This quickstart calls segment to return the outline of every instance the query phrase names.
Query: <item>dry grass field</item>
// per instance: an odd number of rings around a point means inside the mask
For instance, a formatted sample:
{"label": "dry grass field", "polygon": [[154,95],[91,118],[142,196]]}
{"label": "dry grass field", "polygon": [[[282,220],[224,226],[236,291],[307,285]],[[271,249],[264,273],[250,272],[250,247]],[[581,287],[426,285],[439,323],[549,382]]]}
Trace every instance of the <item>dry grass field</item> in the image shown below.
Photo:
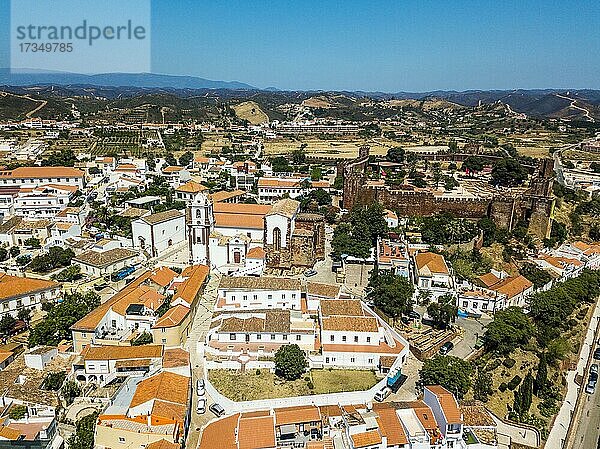
{"label": "dry grass field", "polygon": [[358,137],[342,136],[338,138],[320,139],[313,136],[300,136],[296,138],[289,138],[267,139],[264,142],[265,152],[266,156],[285,155],[298,148],[303,143],[307,145],[306,150],[306,155],[315,155],[334,158],[345,158],[350,159],[356,157],[361,146],[366,144],[370,146],[371,154],[378,155],[385,155],[389,148],[401,145],[390,139],[384,138],[366,139]]}
{"label": "dry grass field", "polygon": [[252,124],[256,125],[269,122],[269,118],[267,114],[263,112],[258,104],[252,101],[247,101],[232,106],[236,114],[240,119],[247,120]]}
{"label": "dry grass field", "polygon": [[[241,401],[267,399],[342,392],[347,391],[357,391],[369,389],[379,381],[373,371],[351,370],[312,370],[300,379],[293,381],[286,381],[276,376],[268,370],[250,370],[243,373],[231,370],[209,370],[209,379],[216,389],[229,398],[236,401]],[[308,378],[313,383],[312,390],[310,384]]]}

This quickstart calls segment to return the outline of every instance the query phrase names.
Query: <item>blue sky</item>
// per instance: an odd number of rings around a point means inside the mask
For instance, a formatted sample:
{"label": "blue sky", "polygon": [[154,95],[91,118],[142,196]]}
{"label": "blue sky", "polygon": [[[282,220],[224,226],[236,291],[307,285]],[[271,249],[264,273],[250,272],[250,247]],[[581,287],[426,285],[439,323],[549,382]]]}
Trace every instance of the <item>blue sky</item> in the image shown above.
{"label": "blue sky", "polygon": [[[340,89],[374,91],[407,91],[533,88],[600,88],[600,1],[541,1],[527,0],[465,1],[389,0],[302,1],[152,0],[152,72],[189,75],[219,80],[238,80],[259,87],[272,86],[283,89]],[[8,30],[0,26],[0,66],[6,66]],[[0,23],[8,22],[8,0],[1,0]]]}

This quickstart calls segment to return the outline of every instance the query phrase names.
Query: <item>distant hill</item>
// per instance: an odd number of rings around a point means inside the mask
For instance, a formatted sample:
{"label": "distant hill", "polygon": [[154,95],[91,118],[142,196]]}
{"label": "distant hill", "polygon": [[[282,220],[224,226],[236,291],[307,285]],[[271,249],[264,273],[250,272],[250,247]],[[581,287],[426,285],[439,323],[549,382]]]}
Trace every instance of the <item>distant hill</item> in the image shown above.
{"label": "distant hill", "polygon": [[142,73],[133,74],[127,73],[112,73],[89,75],[78,74],[63,72],[37,72],[17,74],[12,74],[6,69],[1,69],[0,74],[0,85],[24,86],[39,85],[75,85],[139,87],[155,88],[194,89],[241,89],[256,90],[256,88],[247,84],[235,81],[217,81],[191,76],[183,76]]}
{"label": "distant hill", "polygon": [[[287,91],[270,88],[262,90],[245,83],[234,81],[218,81],[195,77],[141,73],[137,74],[113,73],[90,75],[57,72],[47,73],[10,74],[7,69],[0,69],[0,90],[15,95],[0,97],[0,118],[15,118],[27,113],[32,100],[49,100],[46,106],[35,114],[47,118],[58,112],[60,116],[68,115],[72,102],[81,110],[103,110],[106,106],[131,108],[149,104],[175,111],[174,115],[182,119],[186,115],[179,112],[191,110],[194,118],[213,114],[218,103],[226,103],[238,107],[245,102],[255,102],[254,110],[260,110],[271,120],[281,120],[286,118],[286,111],[292,111],[287,105],[300,105],[310,109],[313,117],[354,120],[384,119],[388,116],[396,114],[395,108],[410,107],[427,111],[439,109],[457,109],[489,104],[506,105],[510,111],[536,118],[559,118],[574,120],[600,121],[600,90],[565,90],[559,89],[446,91],[412,92],[312,91]],[[393,109],[383,110],[369,103],[386,99]],[[264,116],[255,120],[263,121]]]}

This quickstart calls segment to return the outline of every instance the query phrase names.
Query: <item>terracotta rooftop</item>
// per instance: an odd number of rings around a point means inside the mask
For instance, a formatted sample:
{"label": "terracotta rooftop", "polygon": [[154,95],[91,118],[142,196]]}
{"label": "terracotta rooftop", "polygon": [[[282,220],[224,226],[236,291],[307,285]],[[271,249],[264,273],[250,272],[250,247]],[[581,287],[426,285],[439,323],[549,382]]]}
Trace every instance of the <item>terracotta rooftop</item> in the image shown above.
{"label": "terracotta rooftop", "polygon": [[324,317],[337,315],[346,316],[364,316],[364,312],[360,300],[355,300],[339,299],[337,300],[321,300],[320,303],[321,315]]}
{"label": "terracotta rooftop", "polygon": [[168,309],[164,315],[159,318],[153,326],[153,328],[167,328],[174,327],[180,325],[189,314],[190,309],[183,305],[179,304],[175,306]]}
{"label": "terracotta rooftop", "polygon": [[326,284],[322,283],[308,282],[306,289],[308,294],[311,295],[328,298],[337,298],[339,294],[340,290],[340,286],[336,285]]}
{"label": "terracotta rooftop", "polygon": [[418,269],[420,275],[427,276],[434,274],[449,274],[449,271],[443,256],[435,253],[429,252],[419,252],[414,255],[416,265]]}
{"label": "terracotta rooftop", "polygon": [[289,218],[293,217],[299,210],[300,206],[299,201],[294,200],[287,198],[278,201],[273,205],[271,209],[266,215],[282,215]]}
{"label": "terracotta rooftop", "polygon": [[142,345],[140,346],[86,346],[81,354],[84,360],[115,360],[159,358],[163,356],[163,345]]}
{"label": "terracotta rooftop", "polygon": [[179,444],[173,443],[163,439],[160,440],[152,443],[146,446],[146,449],[180,449],[181,446]]}
{"label": "terracotta rooftop", "polygon": [[179,404],[187,406],[188,400],[188,393],[190,378],[188,377],[166,371],[165,371],[143,380],[138,384],[130,404],[130,408],[147,402],[153,399],[156,399],[175,404]]}
{"label": "terracotta rooftop", "polygon": [[239,420],[238,427],[238,445],[239,449],[254,449],[273,448],[276,446],[275,441],[275,435],[274,420],[273,416],[249,417],[245,417],[242,415]]}
{"label": "terracotta rooftop", "polygon": [[254,247],[247,251],[246,258],[255,259],[264,259],[266,253],[262,247]]}
{"label": "terracotta rooftop", "polygon": [[49,290],[60,288],[60,284],[56,282],[39,279],[27,278],[0,273],[0,300],[6,300]]}
{"label": "terracotta rooftop", "polygon": [[207,187],[195,181],[191,180],[186,183],[176,188],[176,191],[187,193],[198,193],[204,191],[208,189]]}
{"label": "terracotta rooftop", "polygon": [[280,408],[274,410],[275,414],[276,426],[288,424],[296,424],[321,421],[321,415],[318,407],[311,405],[303,406]]}
{"label": "terracotta rooftop", "polygon": [[351,435],[352,440],[354,448],[358,449],[359,448],[368,447],[380,444],[382,441],[381,435],[378,430],[372,430],[364,432],[358,433]]}
{"label": "terracotta rooftop", "polygon": [[236,414],[231,416],[219,419],[208,424],[204,429],[202,433],[198,449],[237,449],[236,436],[237,426],[240,414]]}
{"label": "terracotta rooftop", "polygon": [[149,280],[162,287],[168,286],[178,274],[176,272],[165,266],[161,266],[152,270]]}
{"label": "terracotta rooftop", "polygon": [[230,199],[245,195],[246,193],[245,191],[241,190],[235,190],[230,192],[226,191],[219,191],[211,194],[210,196],[211,200],[215,203],[219,203]]}
{"label": "terracotta rooftop", "polygon": [[165,222],[171,220],[180,218],[185,216],[181,212],[172,209],[166,211],[153,214],[142,217],[139,219],[150,225],[153,225]]}
{"label": "terracotta rooftop", "polygon": [[101,251],[89,250],[74,257],[73,260],[91,266],[102,268],[108,267],[116,263],[130,259],[138,256],[138,252],[124,248],[114,248],[106,251]]}
{"label": "terracotta rooftop", "polygon": [[489,288],[498,292],[506,295],[509,299],[517,295],[522,293],[526,290],[533,287],[533,283],[524,277],[520,275],[518,276],[512,276],[500,281]]}
{"label": "terracotta rooftop", "polygon": [[184,282],[177,286],[175,295],[173,297],[174,300],[180,298],[187,302],[190,306],[201,292],[209,273],[209,267],[205,265],[194,265],[185,268],[180,277],[186,278]]}
{"label": "terracotta rooftop", "polygon": [[9,171],[0,171],[0,178],[30,178],[34,179],[47,178],[55,178],[74,177],[83,178],[85,172],[71,167],[41,167],[37,166],[35,167],[19,167]]}
{"label": "terracotta rooftop", "polygon": [[243,276],[236,277],[228,276],[223,276],[220,281],[218,289],[270,290],[301,290],[301,283],[299,280],[290,278],[263,277]]}
{"label": "terracotta rooftop", "polygon": [[450,392],[441,386],[437,385],[425,386],[425,388],[433,393],[437,397],[445,417],[448,424],[460,424],[463,422],[462,415],[455,398]]}
{"label": "terracotta rooftop", "polygon": [[396,413],[396,409],[389,406],[385,406],[375,410],[379,417],[380,428],[382,435],[387,437],[387,442],[388,446],[404,445],[408,443],[408,439],[404,431],[404,429]]}
{"label": "terracotta rooftop", "polygon": [[190,362],[190,356],[188,352],[180,348],[175,348],[171,349],[165,349],[163,355],[163,363],[162,361],[163,368],[171,368],[189,366]]}
{"label": "terracotta rooftop", "polygon": [[363,316],[365,317],[351,316],[345,316],[333,315],[335,316],[323,317],[322,320],[322,329],[325,331],[341,331],[364,332],[368,332],[377,333],[379,328],[377,320],[373,317]]}

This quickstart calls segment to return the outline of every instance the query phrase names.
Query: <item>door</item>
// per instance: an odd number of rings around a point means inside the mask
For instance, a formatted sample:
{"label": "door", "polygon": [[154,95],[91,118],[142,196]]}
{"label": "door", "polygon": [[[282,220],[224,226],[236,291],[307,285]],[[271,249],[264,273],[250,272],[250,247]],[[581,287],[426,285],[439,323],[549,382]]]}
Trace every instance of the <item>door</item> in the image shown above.
{"label": "door", "polygon": [[241,255],[239,251],[235,251],[234,254],[234,263],[239,264],[241,261]]}

